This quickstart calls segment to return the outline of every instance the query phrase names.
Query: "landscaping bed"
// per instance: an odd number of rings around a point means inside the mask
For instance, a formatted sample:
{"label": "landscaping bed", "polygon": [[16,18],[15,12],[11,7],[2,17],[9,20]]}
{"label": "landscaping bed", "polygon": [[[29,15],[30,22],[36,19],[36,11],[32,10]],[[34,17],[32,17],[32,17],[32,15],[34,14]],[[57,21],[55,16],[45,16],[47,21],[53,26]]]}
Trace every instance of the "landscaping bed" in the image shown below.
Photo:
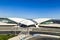
{"label": "landscaping bed", "polygon": [[10,34],[0,34],[0,40],[8,40],[10,38],[14,37],[16,35]]}

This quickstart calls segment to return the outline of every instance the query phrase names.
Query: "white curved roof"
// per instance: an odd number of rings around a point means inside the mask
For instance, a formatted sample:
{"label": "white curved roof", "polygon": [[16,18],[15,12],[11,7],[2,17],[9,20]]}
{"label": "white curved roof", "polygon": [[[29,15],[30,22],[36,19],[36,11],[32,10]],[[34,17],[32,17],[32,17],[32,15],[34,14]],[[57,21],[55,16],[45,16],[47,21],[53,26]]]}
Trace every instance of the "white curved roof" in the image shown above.
{"label": "white curved roof", "polygon": [[[36,23],[31,20],[20,18],[7,18],[14,21],[15,21],[15,22],[27,25],[32,25]],[[48,20],[51,20],[51,18],[40,18],[36,19],[32,19],[38,23],[41,23]]]}
{"label": "white curved roof", "polygon": [[19,18],[7,18],[14,21],[18,23],[22,22],[23,21],[27,19]]}
{"label": "white curved roof", "polygon": [[52,19],[50,18],[40,18],[36,19],[32,19],[38,23],[42,23],[42,22]]}
{"label": "white curved roof", "polygon": [[27,19],[19,18],[7,18],[14,21],[15,21],[15,22],[27,25],[29,25],[36,24],[32,21]]}
{"label": "white curved roof", "polygon": [[31,25],[35,24],[33,21],[29,20],[25,20],[19,23],[21,23],[27,25]]}

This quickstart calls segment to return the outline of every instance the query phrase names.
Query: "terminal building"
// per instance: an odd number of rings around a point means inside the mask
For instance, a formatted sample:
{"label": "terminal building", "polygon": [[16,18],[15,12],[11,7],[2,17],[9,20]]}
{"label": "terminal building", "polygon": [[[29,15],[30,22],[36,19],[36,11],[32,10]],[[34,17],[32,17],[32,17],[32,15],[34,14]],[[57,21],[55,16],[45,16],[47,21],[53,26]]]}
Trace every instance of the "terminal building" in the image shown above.
{"label": "terminal building", "polygon": [[13,33],[16,31],[21,31],[20,27],[29,27],[34,25],[35,23],[29,20],[21,18],[0,18],[0,34],[3,34],[7,33],[7,34],[12,32]]}
{"label": "terminal building", "polygon": [[[59,19],[51,19],[52,18],[24,19],[24,18],[0,18],[0,34],[4,34],[7,33],[8,34],[8,33],[14,33],[16,30],[18,34],[19,31],[23,30],[21,28],[27,28],[28,26],[29,28],[35,28],[35,29],[37,28],[37,29],[40,28],[40,31],[41,31],[41,28],[44,33],[45,31],[49,30],[49,33],[51,31],[53,32],[53,31],[60,32],[59,30],[60,30],[59,28],[60,28],[60,20]],[[56,27],[57,29],[55,29]],[[53,28],[53,29],[50,28]],[[53,29],[54,29],[54,30]],[[37,30],[38,31],[38,30]]]}

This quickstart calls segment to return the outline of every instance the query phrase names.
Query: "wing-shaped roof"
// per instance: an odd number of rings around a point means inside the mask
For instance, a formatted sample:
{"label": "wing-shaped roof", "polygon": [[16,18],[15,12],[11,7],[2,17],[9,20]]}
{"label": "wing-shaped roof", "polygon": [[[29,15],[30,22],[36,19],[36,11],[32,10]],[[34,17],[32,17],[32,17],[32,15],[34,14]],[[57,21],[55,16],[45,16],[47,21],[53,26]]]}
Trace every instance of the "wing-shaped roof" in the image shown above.
{"label": "wing-shaped roof", "polygon": [[27,19],[19,18],[7,18],[14,21],[18,23],[22,22],[23,21]]}
{"label": "wing-shaped roof", "polygon": [[42,23],[42,22],[52,19],[50,18],[40,18],[36,19],[32,19],[38,23]]}
{"label": "wing-shaped roof", "polygon": [[[32,25],[37,23],[41,23],[48,20],[51,20],[51,18],[38,18],[38,19],[33,19],[33,21],[28,19],[24,19],[24,18],[7,18],[16,22],[18,23],[25,24],[25,25]],[[36,21],[34,22],[34,21]],[[35,23],[35,22],[37,22]]]}
{"label": "wing-shaped roof", "polygon": [[21,23],[27,25],[31,25],[35,24],[33,21],[29,20],[25,20],[19,23]]}
{"label": "wing-shaped roof", "polygon": [[32,21],[27,19],[19,18],[7,18],[14,21],[15,21],[15,22],[27,25],[29,25],[36,24]]}

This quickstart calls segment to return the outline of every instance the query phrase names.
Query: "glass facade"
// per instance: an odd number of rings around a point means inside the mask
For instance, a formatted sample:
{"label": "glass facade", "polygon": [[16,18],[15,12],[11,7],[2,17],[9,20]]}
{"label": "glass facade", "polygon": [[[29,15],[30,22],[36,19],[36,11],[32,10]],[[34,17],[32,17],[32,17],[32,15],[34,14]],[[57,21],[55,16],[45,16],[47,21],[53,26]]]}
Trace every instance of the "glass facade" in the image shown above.
{"label": "glass facade", "polygon": [[41,23],[42,24],[60,24],[60,20],[51,19],[53,20],[49,20]]}
{"label": "glass facade", "polygon": [[7,18],[0,18],[0,22],[4,23],[15,24],[17,23]]}

